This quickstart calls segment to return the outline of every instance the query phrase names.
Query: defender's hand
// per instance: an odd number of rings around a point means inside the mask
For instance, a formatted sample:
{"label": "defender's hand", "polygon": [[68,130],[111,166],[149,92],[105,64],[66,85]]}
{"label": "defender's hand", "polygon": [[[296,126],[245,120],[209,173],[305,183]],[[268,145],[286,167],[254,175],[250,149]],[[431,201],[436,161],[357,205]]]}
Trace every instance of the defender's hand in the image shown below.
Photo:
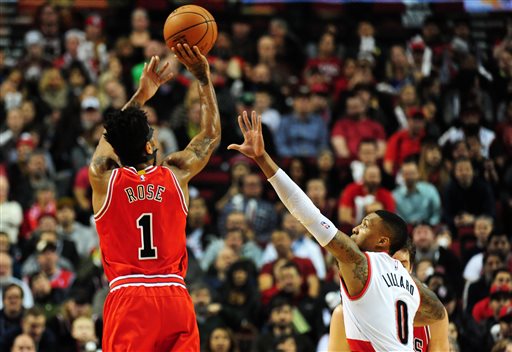
{"label": "defender's hand", "polygon": [[146,101],[150,99],[156,92],[160,86],[172,78],[174,74],[171,71],[171,67],[169,66],[169,62],[165,62],[162,67],[159,68],[160,60],[159,56],[153,56],[150,61],[149,64],[145,63],[142,74],[139,81],[139,87],[137,93],[142,100]]}
{"label": "defender's hand", "polygon": [[250,122],[246,111],[244,111],[242,116],[238,116],[238,122],[244,137],[244,141],[241,145],[235,144],[229,145],[227,149],[238,151],[250,158],[255,158],[263,156],[265,152],[263,136],[262,135],[262,127],[261,116],[257,116],[255,111],[252,111],[251,116],[251,120]]}
{"label": "defender's hand", "polygon": [[208,61],[204,55],[202,55],[198,47],[196,46],[191,47],[187,44],[180,44],[180,43],[171,49],[177,58],[194,76],[202,85],[206,85],[208,83],[209,73],[210,73]]}

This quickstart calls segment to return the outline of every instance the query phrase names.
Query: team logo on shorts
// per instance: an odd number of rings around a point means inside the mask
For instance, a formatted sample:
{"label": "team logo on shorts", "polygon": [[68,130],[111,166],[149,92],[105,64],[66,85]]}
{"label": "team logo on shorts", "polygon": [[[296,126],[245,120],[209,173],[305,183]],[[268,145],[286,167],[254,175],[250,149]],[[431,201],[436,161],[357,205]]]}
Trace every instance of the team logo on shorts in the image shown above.
{"label": "team logo on shorts", "polygon": [[320,221],[322,222],[320,223],[325,229],[329,229],[330,227],[330,225],[324,221]]}

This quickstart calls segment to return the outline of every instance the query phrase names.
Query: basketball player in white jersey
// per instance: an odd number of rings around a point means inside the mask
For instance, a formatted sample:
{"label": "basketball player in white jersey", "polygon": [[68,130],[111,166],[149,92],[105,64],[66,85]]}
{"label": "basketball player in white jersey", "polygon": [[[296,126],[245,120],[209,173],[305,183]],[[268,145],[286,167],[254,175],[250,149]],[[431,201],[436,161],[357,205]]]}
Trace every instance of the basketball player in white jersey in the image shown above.
{"label": "basketball player in white jersey", "polygon": [[[435,294],[419,283],[417,284],[402,265],[390,256],[403,247],[407,239],[407,227],[405,222],[395,214],[385,211],[378,211],[367,215],[358,226],[354,228],[350,237],[337,229],[331,221],[321,214],[319,210],[298,186],[277,165],[265,151],[261,128],[261,118],[253,111],[250,118],[245,111],[238,119],[244,138],[243,145],[231,144],[228,149],[237,150],[256,162],[270,182],[286,208],[307,228],[311,235],[337,259],[342,290],[344,318],[347,340],[352,351],[413,351],[413,323],[419,326],[433,324],[442,320],[448,330],[447,314],[444,307]],[[448,340],[445,341],[445,350],[449,351]]]}
{"label": "basketball player in white jersey", "polygon": [[[429,326],[422,326],[414,327],[413,336],[413,342],[414,352],[445,352],[443,349],[443,341],[448,339],[448,331],[443,329],[443,321]],[[342,305],[338,305],[335,309],[332,314],[330,326],[328,348],[328,352],[340,352],[351,351],[346,338]],[[398,251],[393,256],[394,259],[400,261],[407,271],[411,273],[416,251],[412,243],[409,239],[406,246]]]}

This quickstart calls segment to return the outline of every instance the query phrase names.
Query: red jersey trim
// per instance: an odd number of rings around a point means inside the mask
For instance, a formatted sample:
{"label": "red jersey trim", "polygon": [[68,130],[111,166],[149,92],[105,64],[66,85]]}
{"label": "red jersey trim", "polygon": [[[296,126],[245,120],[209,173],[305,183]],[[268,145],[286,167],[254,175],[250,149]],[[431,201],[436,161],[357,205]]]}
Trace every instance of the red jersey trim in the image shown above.
{"label": "red jersey trim", "polygon": [[110,177],[107,188],[107,193],[103,204],[98,213],[93,216],[96,221],[101,219],[101,218],[106,212],[107,211],[111,201],[113,190],[114,183],[118,173],[119,169],[114,169]]}
{"label": "red jersey trim", "polygon": [[185,201],[185,197],[183,191],[180,186],[178,181],[171,169],[167,168],[164,168],[168,170],[173,180],[175,186],[178,192],[180,199],[181,206],[184,213],[186,216],[188,213],[188,208]]}
{"label": "red jersey trim", "polygon": [[120,288],[125,287],[141,286],[148,287],[178,286],[182,287],[186,289],[186,286],[184,280],[181,276],[175,274],[159,275],[154,275],[135,274],[122,276],[117,277],[113,280],[109,284],[111,292]]}
{"label": "red jersey trim", "polygon": [[[144,170],[146,174],[148,174],[156,170],[158,168],[155,166],[151,166],[153,165],[146,167]],[[136,175],[139,175],[138,171],[133,167],[129,166],[130,167],[124,167],[124,169],[131,172]]]}
{"label": "red jersey trim", "polygon": [[340,277],[341,286],[347,296],[350,300],[357,300],[361,298],[366,292],[370,284],[372,271],[371,262],[370,258],[366,252],[363,252],[367,259],[368,265],[368,277],[366,282],[363,288],[359,294],[352,296],[349,293],[342,278]]}
{"label": "red jersey trim", "polygon": [[110,282],[109,284],[110,288],[116,282],[121,280],[134,279],[142,279],[140,280],[149,279],[177,279],[183,281],[184,279],[180,275],[172,274],[151,275],[137,274],[133,274],[131,275],[126,275],[117,277]]}
{"label": "red jersey trim", "polygon": [[361,340],[351,339],[347,338],[347,341],[352,352],[375,352],[375,350],[371,343],[372,342]]}
{"label": "red jersey trim", "polygon": [[179,283],[170,282],[168,283],[154,283],[150,284],[144,283],[132,283],[122,284],[118,285],[110,290],[109,292],[113,292],[119,289],[129,287],[136,287],[140,286],[147,287],[158,287],[177,286],[186,289],[186,285],[185,287],[184,285]]}

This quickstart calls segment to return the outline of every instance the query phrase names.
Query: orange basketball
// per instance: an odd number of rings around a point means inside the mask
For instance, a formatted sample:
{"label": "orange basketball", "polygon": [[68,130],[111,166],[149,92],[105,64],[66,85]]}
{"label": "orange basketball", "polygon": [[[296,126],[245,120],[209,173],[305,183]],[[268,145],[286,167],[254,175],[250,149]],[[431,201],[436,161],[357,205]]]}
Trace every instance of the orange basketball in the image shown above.
{"label": "orange basketball", "polygon": [[200,6],[194,5],[184,5],[174,10],[168,17],[164,25],[163,34],[166,45],[170,48],[179,43],[186,43],[191,46],[197,46],[203,55],[206,55],[212,48],[217,38],[217,25],[214,18],[207,10]]}

